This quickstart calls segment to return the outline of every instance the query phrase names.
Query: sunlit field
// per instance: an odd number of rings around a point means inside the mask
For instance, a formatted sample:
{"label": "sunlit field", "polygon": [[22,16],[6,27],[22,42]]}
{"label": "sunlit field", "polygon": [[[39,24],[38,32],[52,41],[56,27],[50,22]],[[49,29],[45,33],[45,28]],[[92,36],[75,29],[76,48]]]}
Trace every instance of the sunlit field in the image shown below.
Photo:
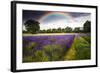
{"label": "sunlit field", "polygon": [[50,33],[48,34],[23,34],[23,62],[40,62],[55,61],[60,61],[75,60],[86,60],[91,58],[91,43],[90,34],[82,34],[74,33],[76,34],[72,33],[56,33],[50,34]]}

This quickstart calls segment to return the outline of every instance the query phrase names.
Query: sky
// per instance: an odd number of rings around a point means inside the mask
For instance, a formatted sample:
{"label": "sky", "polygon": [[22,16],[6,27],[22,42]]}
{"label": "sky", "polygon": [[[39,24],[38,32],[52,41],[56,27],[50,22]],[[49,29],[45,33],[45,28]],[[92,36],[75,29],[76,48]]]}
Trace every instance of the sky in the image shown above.
{"label": "sky", "polygon": [[40,24],[40,29],[42,30],[46,29],[44,30],[48,29],[52,29],[55,28],[55,29],[60,27],[61,28],[70,27],[74,29],[76,27],[83,27],[83,25],[87,20],[91,21],[91,14],[90,13],[86,13],[72,12],[67,12],[53,11],[41,11],[27,10],[23,10],[23,28],[25,31],[25,27],[24,24],[26,21],[31,19],[34,20],[38,21]]}

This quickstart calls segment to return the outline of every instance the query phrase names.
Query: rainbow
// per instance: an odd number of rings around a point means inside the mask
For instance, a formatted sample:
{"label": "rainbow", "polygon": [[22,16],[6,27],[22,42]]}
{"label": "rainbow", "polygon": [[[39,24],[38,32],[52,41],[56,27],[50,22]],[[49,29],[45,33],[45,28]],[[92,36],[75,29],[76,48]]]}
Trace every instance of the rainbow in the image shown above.
{"label": "rainbow", "polygon": [[52,15],[55,15],[62,16],[66,19],[71,18],[69,19],[73,19],[73,18],[70,14],[70,13],[65,12],[67,13],[63,12],[48,12],[42,16],[39,20],[41,23],[43,21],[48,17]]}

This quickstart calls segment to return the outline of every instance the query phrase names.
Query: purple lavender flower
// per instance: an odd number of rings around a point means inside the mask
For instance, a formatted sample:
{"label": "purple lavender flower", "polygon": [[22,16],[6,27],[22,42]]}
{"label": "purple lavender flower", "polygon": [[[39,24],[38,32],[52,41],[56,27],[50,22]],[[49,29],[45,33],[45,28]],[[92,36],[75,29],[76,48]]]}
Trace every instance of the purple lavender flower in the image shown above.
{"label": "purple lavender flower", "polygon": [[43,46],[48,45],[56,44],[60,45],[65,48],[67,49],[70,48],[71,45],[74,39],[75,35],[54,35],[50,36],[23,36],[23,46],[27,46],[31,43],[33,42],[37,43],[37,45],[34,49],[40,50],[40,48],[41,50]]}

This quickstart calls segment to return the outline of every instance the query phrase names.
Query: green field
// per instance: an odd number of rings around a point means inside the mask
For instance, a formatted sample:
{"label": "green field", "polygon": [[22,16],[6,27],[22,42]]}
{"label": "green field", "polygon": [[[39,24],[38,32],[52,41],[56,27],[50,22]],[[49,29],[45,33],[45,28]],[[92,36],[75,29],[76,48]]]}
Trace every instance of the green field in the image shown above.
{"label": "green field", "polygon": [[70,48],[66,53],[64,57],[64,60],[84,60],[92,58],[91,57],[91,42],[90,37],[86,36],[82,37],[76,38],[78,37],[74,38],[74,40],[72,46]]}

